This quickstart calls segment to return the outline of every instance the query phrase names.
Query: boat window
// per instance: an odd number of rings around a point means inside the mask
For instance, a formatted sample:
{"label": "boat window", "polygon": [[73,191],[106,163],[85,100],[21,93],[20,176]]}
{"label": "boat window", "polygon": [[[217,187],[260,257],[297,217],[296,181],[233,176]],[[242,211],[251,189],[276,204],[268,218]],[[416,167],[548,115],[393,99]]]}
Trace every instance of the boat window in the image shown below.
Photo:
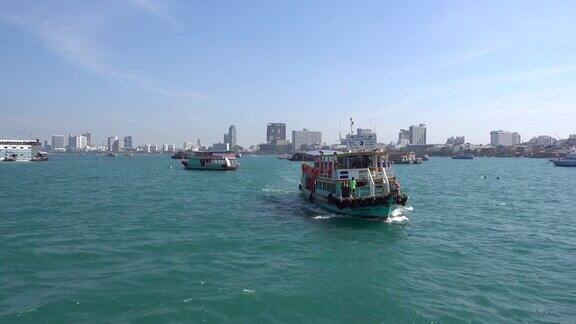
{"label": "boat window", "polygon": [[368,155],[364,155],[366,156],[351,156],[350,159],[350,168],[355,169],[362,168],[366,168],[373,167],[372,162],[372,157]]}

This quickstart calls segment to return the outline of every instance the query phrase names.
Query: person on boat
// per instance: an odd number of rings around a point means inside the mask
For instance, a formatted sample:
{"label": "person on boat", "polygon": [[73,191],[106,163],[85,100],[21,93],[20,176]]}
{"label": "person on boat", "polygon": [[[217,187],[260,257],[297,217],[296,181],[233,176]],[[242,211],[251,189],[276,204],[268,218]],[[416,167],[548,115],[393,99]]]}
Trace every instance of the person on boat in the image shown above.
{"label": "person on boat", "polygon": [[353,176],[350,182],[350,190],[352,194],[352,197],[355,197],[356,187],[357,187],[357,183],[354,177]]}
{"label": "person on boat", "polygon": [[343,186],[341,190],[342,194],[342,198],[349,198],[350,196],[350,187],[349,187],[347,182],[343,182]]}

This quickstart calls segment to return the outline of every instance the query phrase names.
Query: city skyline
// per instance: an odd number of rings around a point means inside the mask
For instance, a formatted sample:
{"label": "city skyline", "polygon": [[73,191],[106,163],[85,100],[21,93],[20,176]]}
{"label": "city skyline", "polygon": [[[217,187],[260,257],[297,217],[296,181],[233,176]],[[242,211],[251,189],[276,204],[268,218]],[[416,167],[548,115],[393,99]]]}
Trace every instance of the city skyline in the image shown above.
{"label": "city skyline", "polygon": [[500,2],[427,4],[401,4],[366,1],[355,5],[342,1],[253,4],[193,3],[182,1],[125,0],[94,3],[4,1],[0,3],[0,40],[4,44],[0,56],[1,137],[50,139],[53,134],[79,134],[88,128],[99,143],[111,134],[134,134],[141,143],[173,143],[200,138],[205,143],[221,142],[223,129],[234,123],[242,134],[237,143],[244,146],[263,142],[261,125],[276,121],[287,123],[289,130],[314,129],[322,132],[324,141],[330,144],[338,141],[339,121],[353,117],[358,127],[374,128],[380,142],[396,142],[400,126],[426,123],[428,143],[441,143],[458,133],[474,143],[489,143],[486,134],[493,130],[506,129],[517,131],[526,139],[541,135],[564,138],[573,133],[576,119],[576,62],[571,54],[576,48],[576,20],[572,18],[576,3],[569,1],[555,1],[551,3]]}

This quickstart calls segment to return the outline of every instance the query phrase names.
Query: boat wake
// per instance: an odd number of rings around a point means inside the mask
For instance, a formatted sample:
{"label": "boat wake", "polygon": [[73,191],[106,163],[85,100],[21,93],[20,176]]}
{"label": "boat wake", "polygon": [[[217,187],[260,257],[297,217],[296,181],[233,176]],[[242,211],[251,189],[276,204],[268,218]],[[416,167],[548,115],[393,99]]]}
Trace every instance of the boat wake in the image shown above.
{"label": "boat wake", "polygon": [[315,216],[311,219],[330,219],[338,216],[333,215],[335,216],[327,215],[318,215],[316,216]]}
{"label": "boat wake", "polygon": [[407,215],[409,211],[413,211],[413,207],[411,206],[398,206],[385,221],[387,223],[403,223],[409,221],[409,219]]}

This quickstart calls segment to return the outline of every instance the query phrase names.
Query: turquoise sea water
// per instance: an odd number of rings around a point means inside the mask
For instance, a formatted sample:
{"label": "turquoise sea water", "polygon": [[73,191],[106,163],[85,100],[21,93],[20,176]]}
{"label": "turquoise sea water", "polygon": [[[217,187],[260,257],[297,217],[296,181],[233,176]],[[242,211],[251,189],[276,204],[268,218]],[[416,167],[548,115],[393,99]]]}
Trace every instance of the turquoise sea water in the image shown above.
{"label": "turquoise sea water", "polygon": [[576,168],[555,168],[545,160],[478,158],[470,161],[433,158],[421,165],[394,167],[409,197],[410,208],[398,212],[393,222],[381,223],[337,217],[313,206],[298,195],[299,164],[268,157],[247,157],[240,159],[241,169],[236,172],[187,171],[166,156],[105,157],[56,155],[48,163],[0,164],[0,211],[0,323],[151,322],[354,322],[554,322],[575,323],[576,315]]}

